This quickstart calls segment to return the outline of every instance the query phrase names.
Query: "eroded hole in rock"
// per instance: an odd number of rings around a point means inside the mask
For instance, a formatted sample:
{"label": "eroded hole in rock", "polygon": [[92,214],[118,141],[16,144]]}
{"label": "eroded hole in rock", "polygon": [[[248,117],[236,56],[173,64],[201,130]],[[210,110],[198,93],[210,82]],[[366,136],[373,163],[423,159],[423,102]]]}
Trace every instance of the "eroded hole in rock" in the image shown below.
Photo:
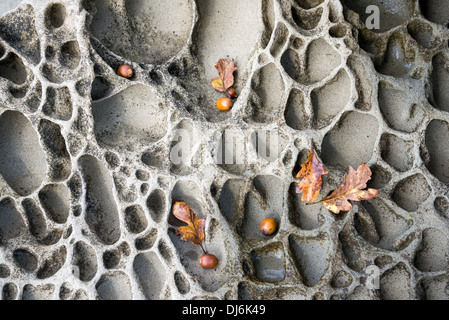
{"label": "eroded hole in rock", "polygon": [[432,120],[427,127],[425,137],[425,145],[427,149],[429,158],[426,164],[426,166],[432,174],[445,184],[449,182],[449,137],[449,125],[447,122],[440,120]]}
{"label": "eroded hole in rock", "polygon": [[347,262],[348,267],[358,272],[362,272],[366,268],[367,264],[362,253],[362,249],[360,243],[356,240],[354,227],[352,223],[348,222],[344,226],[342,230],[338,235],[339,241],[341,245],[342,252]]}
{"label": "eroded hole in rock", "polygon": [[274,39],[270,49],[270,52],[273,57],[276,57],[281,51],[284,45],[288,38],[289,32],[287,27],[283,23],[279,23],[276,28],[274,32]]}
{"label": "eroded hole in rock", "polygon": [[247,241],[257,241],[266,240],[274,236],[275,234],[267,236],[260,232],[260,223],[266,218],[272,218],[276,220],[279,229],[284,206],[284,193],[286,190],[286,186],[275,176],[264,175],[262,176],[257,176],[253,181],[254,189],[246,193],[244,216],[241,229],[241,236]]}
{"label": "eroded hole in rock", "polygon": [[[183,180],[178,182],[177,182],[172,191],[172,197],[173,204],[177,201],[183,201],[187,203],[192,211],[193,211],[197,214],[199,219],[204,217],[206,213],[203,205],[202,198],[202,194],[201,190],[198,185],[194,181],[188,180]],[[179,220],[170,212],[168,219],[169,223],[174,226],[179,226],[183,223]]]}
{"label": "eroded hole in rock", "polygon": [[72,263],[75,267],[75,276],[81,280],[87,282],[93,279],[97,272],[98,263],[95,251],[91,246],[86,243],[82,241],[78,241],[74,246],[73,254]]}
{"label": "eroded hole in rock", "polygon": [[262,159],[268,162],[274,161],[280,157],[288,141],[288,139],[282,131],[276,130],[258,130],[250,133],[249,140],[258,158]]}
{"label": "eroded hole in rock", "polygon": [[431,94],[429,100],[433,106],[441,110],[449,112],[449,71],[447,67],[447,63],[449,62],[449,59],[445,57],[442,53],[435,55],[432,61],[432,67],[433,67],[430,79],[431,90]]}
{"label": "eroded hole in rock", "polygon": [[310,111],[308,111],[305,105],[304,93],[299,89],[293,87],[290,92],[285,110],[284,117],[287,124],[290,127],[297,130],[303,130],[310,129],[312,124],[312,116]]}
{"label": "eroded hole in rock", "polygon": [[139,233],[145,230],[148,225],[148,222],[145,216],[143,209],[140,205],[132,205],[134,206],[130,206],[125,209],[125,221],[128,231],[129,231],[133,233]]}
{"label": "eroded hole in rock", "polygon": [[312,287],[318,283],[327,271],[329,265],[328,258],[329,251],[330,249],[329,238],[327,234],[320,234],[319,237],[313,238],[303,238],[293,234],[289,236],[289,246],[297,269],[305,285]]}
{"label": "eroded hole in rock", "polygon": [[330,33],[331,37],[338,38],[343,38],[347,34],[348,30],[346,26],[344,25],[335,25],[329,29],[329,35]]}
{"label": "eroded hole in rock", "polygon": [[274,243],[264,247],[253,250],[250,255],[252,263],[254,267],[256,277],[259,281],[271,283],[278,283],[285,279],[286,275],[286,271],[284,249],[282,243]]}
{"label": "eroded hole in rock", "polygon": [[424,291],[424,295],[426,300],[449,300],[449,294],[447,289],[449,282],[448,276],[443,274],[438,276],[432,277],[428,277],[424,278],[421,282],[421,286],[423,287]]}
{"label": "eroded hole in rock", "polygon": [[144,294],[147,299],[152,300],[159,300],[161,297],[161,293],[165,283],[166,274],[165,273],[165,269],[157,256],[154,252],[148,252],[146,253],[141,253],[136,256],[133,263],[133,269],[136,274],[141,287]]}
{"label": "eroded hole in rock", "polygon": [[415,255],[414,262],[415,266],[420,270],[424,272],[432,272],[445,270],[449,264],[449,239],[443,232],[438,229],[432,228],[426,228],[422,234],[422,239]]}
{"label": "eroded hole in rock", "polygon": [[64,43],[61,47],[61,54],[59,59],[61,64],[71,69],[75,68],[79,65],[80,61],[80,50],[78,42],[75,40]]}
{"label": "eroded hole in rock", "polygon": [[140,146],[147,145],[155,142],[164,136],[166,131],[167,115],[166,107],[160,102],[158,98],[149,87],[142,85],[134,85],[113,96],[103,100],[92,103],[92,110],[94,121],[95,136],[100,144],[109,147],[120,149],[135,149]]}
{"label": "eroded hole in rock", "polygon": [[185,277],[180,271],[176,271],[174,275],[175,283],[178,290],[181,294],[185,294],[189,292],[190,290],[190,285],[188,281]]}
{"label": "eroded hole in rock", "polygon": [[103,253],[103,258],[102,256],[103,262],[103,263],[106,269],[112,269],[117,267],[120,262],[121,258],[121,253],[119,249],[115,248],[114,249],[108,250]]}
{"label": "eroded hole in rock", "polygon": [[377,138],[379,127],[378,119],[370,115],[352,111],[344,114],[340,119],[339,123],[325,135],[322,144],[322,151],[321,156],[324,163],[326,164],[338,166],[345,170],[350,164],[355,170],[362,163],[367,163],[371,158],[375,142]]}
{"label": "eroded hole in rock", "polygon": [[243,138],[245,135],[241,129],[234,127],[228,127],[220,133],[219,132],[218,147],[215,151],[215,160],[219,167],[233,174],[241,175],[248,169],[247,162],[248,156],[245,151],[247,146],[247,141]]}
{"label": "eroded hole in rock", "polygon": [[385,54],[381,63],[376,65],[376,70],[382,74],[392,76],[398,78],[407,77],[410,73],[415,67],[416,63],[415,64],[416,55],[415,50],[408,42],[407,36],[404,31],[399,30],[392,34],[389,38],[386,49]]}
{"label": "eroded hole in rock", "polygon": [[5,283],[2,290],[2,300],[16,300],[19,292],[17,285],[16,285],[13,283]]}
{"label": "eroded hole in rock", "polygon": [[414,174],[398,182],[393,192],[392,197],[393,201],[401,207],[406,210],[410,212],[416,211],[419,207],[430,195],[431,189],[425,177],[421,174]]}
{"label": "eroded hole in rock", "polygon": [[169,247],[167,243],[161,239],[158,244],[157,248],[162,257],[169,263],[170,263],[173,257],[173,254]]}
{"label": "eroded hole in rock", "polygon": [[422,13],[428,20],[439,24],[445,26],[447,26],[449,22],[449,4],[447,0],[436,0],[432,1],[420,0],[420,8]]}
{"label": "eroded hole in rock", "polygon": [[374,4],[379,10],[380,15],[379,20],[380,24],[378,29],[374,27],[373,32],[382,33],[398,26],[409,20],[413,14],[414,10],[414,1],[404,0],[343,0],[342,3],[347,7],[360,15],[360,19],[364,24],[371,15],[373,11],[367,10],[367,7]]}
{"label": "eroded hole in rock", "polygon": [[315,124],[318,128],[322,128],[329,124],[336,115],[345,108],[350,98],[351,90],[348,89],[351,87],[351,81],[346,71],[341,69],[333,79],[320,88],[314,89],[311,94],[311,99],[314,112],[314,120]]}
{"label": "eroded hole in rock", "polygon": [[127,274],[122,271],[116,271],[112,272],[103,274],[96,284],[95,286],[98,296],[100,300],[129,300],[133,297],[131,285],[130,280]]}
{"label": "eroded hole in rock", "polygon": [[360,110],[367,111],[371,110],[372,106],[372,102],[373,88],[372,84],[370,80],[370,71],[373,65],[362,60],[360,56],[354,55],[348,56],[348,66],[354,74],[355,78],[355,88],[358,94],[357,100],[355,103],[355,107]]}
{"label": "eroded hole in rock", "polygon": [[272,123],[281,110],[281,104],[284,88],[284,83],[280,74],[275,64],[271,63],[258,70],[252,79],[251,83],[253,91],[253,95],[250,101],[249,106],[252,117],[251,117],[254,122],[263,123]]}
{"label": "eroded hole in rock", "polygon": [[322,80],[328,76],[333,70],[337,68],[340,63],[341,58],[339,54],[327,41],[322,38],[318,38],[310,42],[305,53],[300,55],[294,48],[287,49],[281,58],[281,64],[292,79],[300,83],[309,84],[315,83]]}
{"label": "eroded hole in rock", "polygon": [[414,298],[414,296],[411,281],[411,275],[409,270],[404,263],[400,262],[395,266],[385,272],[381,275],[380,282],[380,292],[382,299],[387,300],[409,300]]}
{"label": "eroded hole in rock", "polygon": [[440,215],[444,217],[449,218],[449,201],[444,197],[437,197],[434,202],[434,206],[436,210]]}
{"label": "eroded hole in rock", "polygon": [[83,176],[86,189],[86,196],[85,200],[87,205],[85,218],[89,226],[96,234],[101,241],[106,244],[114,244],[120,239],[120,227],[119,214],[113,194],[113,183],[112,178],[109,172],[99,160],[92,156],[88,155],[83,155],[78,161]]}
{"label": "eroded hole in rock", "polygon": [[381,189],[387,184],[388,184],[392,177],[391,173],[389,171],[382,167],[378,165],[374,165],[370,168],[372,173],[371,178],[367,183],[367,188]]}
{"label": "eroded hole in rock", "polygon": [[45,154],[39,142],[37,133],[28,119],[22,113],[15,111],[7,111],[0,115],[0,173],[12,189],[20,195],[25,196],[29,195],[40,186],[46,175],[47,167]]}
{"label": "eroded hole in rock", "polygon": [[243,217],[244,203],[244,194],[246,183],[244,180],[236,179],[231,179],[226,181],[222,188],[218,202],[221,212],[225,217],[229,223],[236,225],[241,222]]}
{"label": "eroded hole in rock", "polygon": [[197,130],[193,126],[192,121],[188,119],[184,119],[177,124],[174,132],[174,136],[171,141],[170,148],[170,171],[175,174],[182,175],[186,175],[192,172],[194,152],[193,146],[197,143],[199,136]]}
{"label": "eroded hole in rock", "polygon": [[341,58],[338,52],[329,44],[321,38],[314,40],[309,44],[307,51],[306,62],[306,73],[307,79],[311,82],[317,82],[323,79],[331,73],[340,63]]}
{"label": "eroded hole in rock", "polygon": [[355,228],[360,235],[375,246],[389,250],[401,250],[408,245],[404,236],[411,227],[412,221],[405,219],[399,215],[397,215],[383,200],[376,198],[369,201],[364,201],[361,206],[357,206],[358,209],[355,216]]}
{"label": "eroded hole in rock", "polygon": [[386,133],[382,135],[380,142],[381,153],[381,157],[391,166],[400,172],[404,172],[409,170],[412,168],[414,159],[413,154],[413,141],[404,140],[395,135]]}
{"label": "eroded hole in rock", "polygon": [[307,206],[301,199],[301,195],[296,194],[296,187],[297,183],[291,183],[289,190],[289,219],[291,223],[300,228],[306,230],[312,230],[320,227],[324,222],[324,215],[327,211],[324,207],[320,206]]}
{"label": "eroded hole in rock", "polygon": [[105,97],[111,93],[113,88],[111,84],[103,77],[95,77],[94,81],[92,82],[91,95],[92,99],[94,100],[98,100]]}
{"label": "eroded hole in rock", "polygon": [[38,265],[38,260],[35,254],[29,250],[24,248],[22,248],[14,250],[13,255],[14,260],[17,265],[22,269],[30,273],[35,271]]}
{"label": "eroded hole in rock", "polygon": [[[235,87],[238,92],[243,88],[247,78],[246,68],[259,36],[259,32],[263,27],[263,20],[262,1],[248,1],[230,0],[225,3],[221,1],[199,0],[198,3],[200,19],[197,34],[197,55],[204,69],[204,77],[206,81],[216,77],[217,72],[214,66],[215,62],[222,58],[234,58],[237,64],[238,70]],[[232,23],[227,26],[226,31],[223,31],[222,22],[223,17],[232,18]],[[270,8],[270,3],[265,5]],[[269,10],[265,14],[270,15]]]}
{"label": "eroded hole in rock", "polygon": [[166,204],[165,195],[163,191],[159,189],[154,189],[151,193],[147,199],[147,206],[149,210],[150,214],[150,215],[155,222],[161,222],[166,210]]}
{"label": "eroded hole in rock", "polygon": [[437,44],[437,40],[434,35],[432,27],[428,24],[422,21],[418,20],[414,20],[408,24],[407,28],[409,33],[419,44],[425,48],[434,48]]}
{"label": "eroded hole in rock", "polygon": [[67,15],[65,6],[61,4],[57,3],[55,3],[46,9],[45,16],[45,23],[47,27],[47,28],[52,29],[58,28],[62,26],[63,25]]}
{"label": "eroded hole in rock", "polygon": [[0,76],[7,79],[16,84],[22,84],[26,81],[27,77],[27,72],[23,63],[21,59],[17,55],[13,53],[9,53],[4,59],[0,61]]}
{"label": "eroded hole in rock", "polygon": [[379,107],[386,122],[391,128],[408,133],[416,131],[425,116],[424,110],[414,102],[408,94],[402,90],[396,89],[390,84],[385,82],[379,82],[378,95]]}
{"label": "eroded hole in rock", "polygon": [[25,212],[28,222],[30,232],[34,236],[39,240],[43,239],[47,233],[47,223],[43,213],[41,209],[33,199],[25,199],[22,203],[23,208]]}
{"label": "eroded hole in rock", "polygon": [[353,281],[353,277],[347,272],[343,270],[340,270],[334,275],[331,281],[331,286],[334,288],[345,288],[350,286]]}
{"label": "eroded hole in rock", "polygon": [[273,0],[265,0],[267,1],[262,1],[262,17],[264,28],[261,38],[261,44],[262,48],[265,48],[268,44],[270,40],[273,31],[275,27],[275,17]]}
{"label": "eroded hole in rock", "polygon": [[65,75],[61,72],[60,68],[56,68],[50,64],[48,63],[43,63],[41,69],[42,75],[49,81],[53,83],[57,83],[57,84],[61,83],[65,80],[63,79]]}
{"label": "eroded hole in rock", "polygon": [[63,184],[49,184],[44,187],[39,193],[39,199],[46,212],[48,217],[55,222],[61,224],[66,222],[68,218],[70,211],[70,192],[68,188]]}
{"label": "eroded hole in rock", "polygon": [[142,236],[138,237],[135,241],[135,246],[137,250],[147,250],[152,248],[156,241],[157,240],[158,232],[156,228],[153,228],[150,230]]}
{"label": "eroded hole in rock", "polygon": [[22,293],[22,300],[52,300],[55,292],[55,286],[52,284],[46,284],[38,285],[34,286],[30,284],[26,284],[23,288]]}
{"label": "eroded hole in rock", "polygon": [[293,20],[299,28],[300,28],[304,30],[311,30],[317,27],[321,19],[323,12],[323,8],[318,8],[314,10],[304,10],[300,8],[296,8],[292,5],[291,13]]}
{"label": "eroded hole in rock", "polygon": [[169,152],[162,147],[157,147],[149,151],[143,153],[141,159],[144,164],[151,167],[161,167],[164,165],[165,159],[169,156]]}

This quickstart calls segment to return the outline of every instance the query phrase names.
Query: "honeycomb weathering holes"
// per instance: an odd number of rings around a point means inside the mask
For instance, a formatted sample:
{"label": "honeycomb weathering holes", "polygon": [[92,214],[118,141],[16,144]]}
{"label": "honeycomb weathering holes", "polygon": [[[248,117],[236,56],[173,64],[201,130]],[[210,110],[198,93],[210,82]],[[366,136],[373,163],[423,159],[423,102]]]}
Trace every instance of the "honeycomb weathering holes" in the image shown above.
{"label": "honeycomb weathering holes", "polygon": [[[448,230],[442,221],[448,220],[447,181],[448,146],[447,91],[448,0],[422,1],[285,0],[241,1],[196,0],[152,1],[110,0],[32,1],[20,5],[15,1],[0,3],[0,127],[0,257],[0,283],[3,299],[197,299],[201,298],[250,299],[352,299],[447,298]],[[347,168],[366,161],[373,172],[367,186],[381,190],[376,199],[355,204],[352,210],[335,216],[322,206],[307,206],[298,198],[296,174],[310,151],[310,140],[329,173],[324,177],[323,196],[339,185]],[[177,222],[171,212],[172,201],[186,201],[200,218],[206,218],[205,247],[220,260],[212,270],[202,268],[199,262],[202,250],[176,235]],[[214,105],[220,95],[209,84],[216,75],[215,63],[220,58],[234,58],[238,70],[235,74],[237,97],[230,112],[220,112]],[[215,150],[228,151],[223,139],[226,130],[235,129],[246,138],[242,165],[215,163]],[[175,146],[170,139],[182,131],[195,132],[192,159],[202,158],[191,165],[172,165],[169,158]],[[269,143],[254,142],[260,131],[279,128],[280,149],[273,158],[260,154]],[[363,276],[373,262],[379,268],[380,290],[367,290]],[[375,3],[380,9],[380,30],[368,30],[366,5]],[[259,231],[260,222],[271,216],[279,224],[276,233],[266,236]],[[132,80],[117,76],[117,67],[129,63],[135,72]]]}

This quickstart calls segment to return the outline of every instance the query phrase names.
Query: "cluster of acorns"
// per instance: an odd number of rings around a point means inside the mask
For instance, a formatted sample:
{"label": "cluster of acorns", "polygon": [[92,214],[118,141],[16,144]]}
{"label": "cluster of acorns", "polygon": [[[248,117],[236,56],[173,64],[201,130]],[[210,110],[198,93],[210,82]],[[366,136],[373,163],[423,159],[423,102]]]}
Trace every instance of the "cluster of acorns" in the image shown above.
{"label": "cluster of acorns", "polygon": [[226,97],[219,98],[216,103],[217,108],[221,111],[228,111],[232,108],[233,104],[232,98],[233,99],[237,98],[237,93],[235,89],[234,88],[230,88],[226,90]]}

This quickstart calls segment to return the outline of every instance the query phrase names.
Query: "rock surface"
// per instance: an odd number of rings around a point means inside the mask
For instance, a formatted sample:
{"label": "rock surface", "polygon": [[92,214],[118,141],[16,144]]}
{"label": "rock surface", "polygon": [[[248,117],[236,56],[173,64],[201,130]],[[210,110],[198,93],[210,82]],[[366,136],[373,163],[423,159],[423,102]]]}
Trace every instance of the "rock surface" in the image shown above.
{"label": "rock surface", "polygon": [[[449,111],[449,0],[428,1],[290,0],[116,0],[9,0],[0,2],[0,287],[4,299],[447,299],[449,278]],[[304,206],[295,192],[295,176],[310,150],[311,142],[331,174],[324,176],[324,194],[338,187],[348,166],[366,162],[374,172],[370,184],[381,191],[375,200],[354,204],[353,210],[335,215],[319,206]],[[179,223],[170,212],[173,201],[185,200],[200,217],[206,219],[206,248],[220,260],[216,269],[206,270],[199,265],[200,247],[181,240],[175,231]],[[220,58],[234,58],[238,69],[235,86],[239,95],[230,112],[220,112],[214,103],[222,95],[211,87],[210,80],[217,75],[213,64]],[[380,8],[380,30],[368,30],[365,24],[368,2]],[[245,138],[231,161],[241,157],[242,163],[228,162],[228,146],[224,143],[229,133]],[[278,221],[278,231],[266,237],[257,230],[261,221],[270,215]],[[131,64],[135,74],[129,80],[116,75],[121,64]],[[188,147],[182,149],[183,163],[170,162],[181,137]],[[267,132],[278,140],[257,140]]]}

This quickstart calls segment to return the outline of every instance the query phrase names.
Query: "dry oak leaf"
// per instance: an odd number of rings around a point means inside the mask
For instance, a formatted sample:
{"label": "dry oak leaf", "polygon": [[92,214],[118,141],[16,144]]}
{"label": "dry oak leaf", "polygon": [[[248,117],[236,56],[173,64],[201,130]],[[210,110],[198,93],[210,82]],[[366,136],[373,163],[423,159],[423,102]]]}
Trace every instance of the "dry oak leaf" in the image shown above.
{"label": "dry oak leaf", "polygon": [[188,224],[185,226],[181,226],[176,230],[177,234],[182,234],[181,240],[183,240],[192,242],[194,244],[201,245],[204,240],[205,236],[204,229],[205,231],[205,219],[197,219],[197,215],[192,211],[187,203],[183,201],[178,201],[173,205],[173,209],[172,211],[175,217]]}
{"label": "dry oak leaf", "polygon": [[301,165],[301,169],[298,173],[296,177],[302,179],[296,187],[296,193],[304,192],[301,200],[304,201],[311,202],[315,200],[319,194],[322,186],[322,175],[329,173],[324,167],[322,163],[318,160],[315,153],[312,148],[310,153],[306,162]]}
{"label": "dry oak leaf", "polygon": [[234,65],[234,58],[229,61],[226,59],[219,59],[219,61],[215,63],[215,67],[219,73],[219,77],[211,80],[211,83],[214,88],[219,91],[224,92],[234,84],[234,79],[233,72],[238,69]]}
{"label": "dry oak leaf", "polygon": [[365,190],[367,181],[371,179],[371,171],[366,163],[361,163],[358,168],[357,171],[349,165],[349,172],[344,177],[344,183],[342,184],[333,192],[327,197],[318,202],[309,204],[322,203],[329,210],[335,213],[339,213],[341,211],[349,211],[352,207],[351,203],[347,200],[359,201],[372,199],[379,194],[379,190],[368,188],[370,189]]}

